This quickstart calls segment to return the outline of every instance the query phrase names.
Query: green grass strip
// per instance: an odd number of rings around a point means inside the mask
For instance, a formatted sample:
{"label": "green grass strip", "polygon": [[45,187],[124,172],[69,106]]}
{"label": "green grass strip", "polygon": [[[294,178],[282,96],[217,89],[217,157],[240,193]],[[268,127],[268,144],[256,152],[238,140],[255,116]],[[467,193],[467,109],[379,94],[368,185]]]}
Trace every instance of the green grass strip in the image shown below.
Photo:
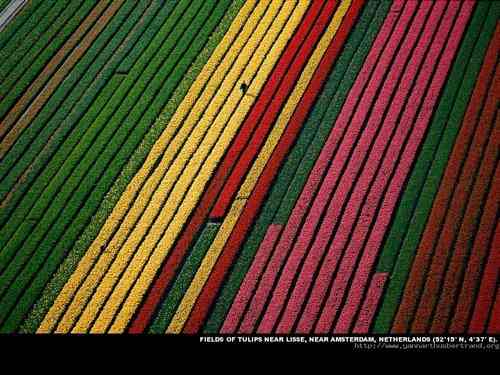
{"label": "green grass strip", "polygon": [[[0,186],[0,199],[4,198],[9,191],[11,192],[8,202],[4,202],[0,210],[0,225],[2,229],[0,239],[0,248],[5,246],[6,240],[14,233],[4,226],[7,220],[15,220],[12,214],[15,208],[17,220],[22,220],[65,161],[69,152],[76,146],[85,130],[96,119],[98,111],[93,117],[89,113],[96,96],[111,78],[120,62],[132,48],[144,50],[137,44],[152,39],[148,31],[144,32],[144,27],[157,27],[156,20],[165,20],[172,8],[165,7],[158,13],[157,3],[147,9],[142,20],[140,19],[146,8],[146,3],[141,1],[141,6],[126,2],[120,9],[76,66],[54,94],[31,125],[26,129],[0,165],[0,175],[4,176]],[[24,196],[36,179],[38,189],[32,189]],[[22,183],[18,183],[19,176],[25,172]],[[16,207],[21,198],[23,198],[23,207]],[[59,147],[63,149],[54,156]],[[45,168],[50,161],[50,168]]]}
{"label": "green grass strip", "polygon": [[[44,260],[65,230],[103,173],[105,178],[117,171],[109,168],[108,164],[116,157],[120,160],[116,152],[129,149],[122,143],[126,140],[129,145],[134,141],[138,142],[142,137],[137,132],[141,127],[134,127],[146,109],[151,110],[148,99],[156,93],[147,84],[158,85],[163,81],[161,75],[167,75],[170,70],[168,65],[177,63],[176,54],[171,52],[177,44],[182,50],[191,44],[178,38],[186,31],[185,36],[196,33],[195,20],[200,24],[208,15],[202,12],[198,13],[202,0],[196,0],[187,9],[185,14],[182,6],[176,9],[166,23],[172,32],[153,59],[142,59],[144,63],[135,65],[133,75],[126,76],[114,93],[111,99],[86,133],[81,136],[81,141],[49,184],[0,254],[1,266],[6,267],[0,278],[0,297],[8,290],[7,295],[0,300],[1,305],[5,299],[11,300],[11,296],[20,292],[19,286],[28,281],[30,276]],[[206,9],[210,10],[212,5],[207,3]],[[0,311],[0,322],[2,319],[4,311]],[[178,4],[188,5],[186,0]],[[168,55],[163,66],[160,63]],[[187,31],[188,26],[194,27]],[[15,284],[10,285],[15,278]]]}
{"label": "green grass strip", "polygon": [[[104,222],[128,184],[143,163],[152,146],[167,125],[170,119],[209,57],[226,32],[229,26],[243,4],[242,0],[232,2],[222,21],[216,17],[212,17],[206,20],[205,27],[198,34],[201,38],[192,44],[201,48],[190,51],[190,55],[194,56],[195,60],[188,71],[178,69],[181,82],[172,84],[175,90],[163,111],[159,119],[155,122],[146,126],[147,132],[139,147],[137,147],[118,177],[105,175],[109,178],[102,179],[96,187],[99,192],[99,196],[92,194],[79,212],[72,225],[64,235],[52,257],[47,261],[52,263],[57,267],[59,259],[55,259],[57,254],[61,258],[59,251],[65,252],[70,247],[70,252],[49,283],[43,290],[42,297],[38,301],[22,326],[21,331],[26,332],[34,332],[50,307],[59,292],[76,267],[78,262],[98,233]],[[46,282],[42,281],[32,284],[30,293],[38,296]],[[205,28],[217,25],[217,29],[207,41],[204,35],[211,35]],[[74,247],[64,246],[67,240],[71,244],[79,236],[78,241]],[[51,274],[45,273],[42,277],[40,272],[37,278],[42,279],[49,278]],[[108,183],[113,185],[109,191],[102,187]],[[91,214],[95,211],[94,206],[99,208],[96,214],[91,218]],[[10,331],[16,330],[15,325],[10,325]],[[218,7],[224,6],[224,2],[218,2]],[[103,200],[102,193],[108,191]],[[82,226],[85,230],[81,236]]]}
{"label": "green grass strip", "polygon": [[193,278],[201,263],[205,255],[213,241],[220,227],[220,223],[207,223],[201,232],[199,237],[191,251],[187,257],[180,271],[161,305],[157,315],[153,321],[149,329],[149,333],[155,333],[160,334],[164,333],[174,314],[182,298],[189,287]]}
{"label": "green grass strip", "polygon": [[302,129],[300,135],[281,169],[261,212],[244,245],[226,282],[223,287],[204,330],[207,334],[218,332],[237,292],[248,270],[268,227],[272,223],[284,223],[297,199],[336,119],[370,49],[374,39],[388,11],[390,4],[387,0],[382,2],[368,2],[362,12],[359,19],[351,33],[331,73],[325,86]]}
{"label": "green grass strip", "polygon": [[496,3],[492,6],[487,2],[479,2],[467,30],[426,137],[403,194],[381,254],[377,267],[377,272],[391,272],[390,280],[374,323],[374,332],[379,333],[389,332],[417,248],[449,157],[457,135],[489,42],[494,31],[499,15],[500,4]]}
{"label": "green grass strip", "polygon": [[[8,77],[3,83],[1,88],[3,96],[0,106],[0,118],[4,117],[6,114],[31,83],[39,74],[68,38],[78,27],[95,5],[95,1],[85,1],[81,7],[78,7],[76,2],[71,2],[60,17],[53,23],[51,27],[36,44],[29,49],[28,56],[35,58],[35,60],[25,57],[20,61],[14,62]],[[56,35],[53,39],[49,40],[54,35]],[[62,30],[57,30],[60,26]]]}
{"label": "green grass strip", "polygon": [[73,2],[67,0],[59,2],[56,2],[55,6],[39,22],[34,29],[20,39],[13,50],[6,56],[4,52],[0,54],[0,95],[5,96],[22,74],[26,68],[31,68],[33,61],[37,58],[38,54],[48,47],[53,37],[66,22],[76,11],[80,6],[82,2],[77,0]]}

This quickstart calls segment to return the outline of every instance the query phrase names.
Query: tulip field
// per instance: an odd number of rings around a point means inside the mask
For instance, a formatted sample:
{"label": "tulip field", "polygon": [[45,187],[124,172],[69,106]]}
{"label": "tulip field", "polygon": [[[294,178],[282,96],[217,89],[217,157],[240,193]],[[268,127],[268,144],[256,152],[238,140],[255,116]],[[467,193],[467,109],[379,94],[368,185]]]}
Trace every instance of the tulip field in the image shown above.
{"label": "tulip field", "polygon": [[500,1],[447,0],[0,0],[0,333],[237,334],[500,334]]}

